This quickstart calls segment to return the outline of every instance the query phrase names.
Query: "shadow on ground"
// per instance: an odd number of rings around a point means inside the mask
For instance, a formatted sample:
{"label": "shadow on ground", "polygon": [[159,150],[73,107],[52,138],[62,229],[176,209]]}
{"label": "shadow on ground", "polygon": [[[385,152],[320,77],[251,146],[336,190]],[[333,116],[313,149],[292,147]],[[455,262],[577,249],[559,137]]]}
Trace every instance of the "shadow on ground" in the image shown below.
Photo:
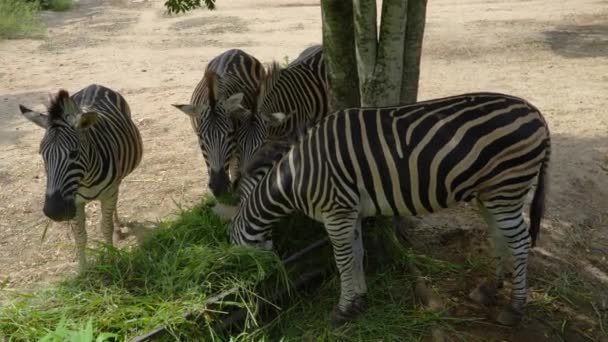
{"label": "shadow on ground", "polygon": [[559,26],[554,30],[547,31],[543,32],[550,47],[554,52],[565,57],[570,58],[601,57],[608,57],[608,23],[600,23],[602,24],[584,25],[575,25]]}

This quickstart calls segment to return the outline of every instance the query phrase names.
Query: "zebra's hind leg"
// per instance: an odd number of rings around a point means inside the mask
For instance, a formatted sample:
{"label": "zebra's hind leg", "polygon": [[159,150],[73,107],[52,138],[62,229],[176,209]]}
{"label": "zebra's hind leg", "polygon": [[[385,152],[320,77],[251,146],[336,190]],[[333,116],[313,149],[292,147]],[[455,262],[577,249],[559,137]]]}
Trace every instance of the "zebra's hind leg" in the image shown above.
{"label": "zebra's hind leg", "polygon": [[496,233],[496,240],[499,240],[498,247],[502,244],[508,248],[513,260],[513,276],[511,300],[511,304],[502,309],[497,318],[498,322],[505,325],[517,325],[521,320],[523,315],[522,312],[527,300],[527,277],[528,255],[531,244],[531,239],[529,234],[528,227],[523,216],[523,198],[519,200],[514,200],[507,204],[502,200],[494,203],[485,200],[483,204],[492,216],[496,224],[495,235]]}
{"label": "zebra's hind leg", "polygon": [[85,209],[85,203],[76,203],[76,209],[75,224],[70,224],[71,229],[74,237],[76,247],[79,270],[81,274],[85,271],[87,264],[85,251],[87,242],[87,234],[85,224],[86,224]]}
{"label": "zebra's hind leg", "polygon": [[340,299],[338,304],[334,309],[331,316],[332,323],[336,325],[340,325],[355,318],[367,308],[366,301],[367,288],[365,278],[363,261],[364,257],[364,251],[362,239],[361,219],[357,212],[343,212],[326,217],[325,222],[325,226],[331,241],[334,255],[340,275],[341,286]]}
{"label": "zebra's hind leg", "polygon": [[494,216],[485,206],[481,201],[476,201],[481,214],[485,221],[489,227],[488,231],[491,237],[493,246],[495,264],[496,266],[495,283],[483,283],[476,287],[468,296],[473,300],[484,305],[492,305],[496,303],[498,291],[503,288],[505,275],[505,265],[509,256],[509,249],[498,228],[498,225]]}

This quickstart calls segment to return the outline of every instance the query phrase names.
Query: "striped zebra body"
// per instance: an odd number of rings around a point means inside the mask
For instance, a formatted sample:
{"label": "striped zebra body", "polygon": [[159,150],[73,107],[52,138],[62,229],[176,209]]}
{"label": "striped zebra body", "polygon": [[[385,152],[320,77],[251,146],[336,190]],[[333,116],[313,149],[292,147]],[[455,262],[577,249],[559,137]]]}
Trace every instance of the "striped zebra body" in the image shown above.
{"label": "striped zebra body", "polygon": [[128,175],[139,165],[143,152],[141,136],[131,117],[130,109],[125,99],[118,93],[108,88],[98,85],[91,85],[70,96],[66,91],[61,90],[48,107],[48,115],[35,112],[20,105],[21,113],[35,123],[47,130],[40,146],[40,152],[44,160],[47,177],[47,185],[44,210],[46,216],[56,221],[63,221],[75,219],[77,224],[73,228],[79,255],[79,263],[82,270],[86,263],[84,251],[87,240],[85,225],[85,203],[94,200],[100,200],[102,212],[102,229],[106,243],[112,245],[114,233],[118,234],[121,230],[114,230],[113,216],[117,216],[116,209],[120,183]]}
{"label": "striped zebra body", "polygon": [[257,90],[264,71],[263,65],[254,57],[241,50],[231,48],[210,61],[206,69],[204,76],[195,89],[188,105],[173,105],[190,116],[193,129],[197,137],[206,164],[209,177],[209,187],[215,195],[220,195],[229,191],[231,182],[235,180],[238,174],[240,152],[237,146],[236,134],[241,124],[243,113],[254,109],[255,105]]}
{"label": "striped zebra body", "polygon": [[[231,224],[230,233],[232,243],[272,248],[271,227],[282,217],[298,210],[324,223],[334,249],[334,254],[341,277],[341,296],[334,317],[338,322],[357,312],[367,291],[363,269],[363,248],[361,238],[361,221],[364,217],[380,215],[395,216],[412,216],[433,213],[461,202],[476,200],[484,217],[492,230],[496,248],[498,285],[502,283],[505,256],[513,256],[514,279],[511,305],[499,317],[499,321],[509,324],[516,323],[527,296],[526,276],[528,251],[537,237],[544,204],[545,173],[548,166],[550,150],[550,139],[547,125],[537,109],[525,101],[511,96],[489,93],[475,93],[439,99],[398,107],[351,109],[334,113],[315,126],[264,175],[251,174],[261,179],[241,203]],[[530,230],[522,217],[525,199],[536,181],[538,182],[531,208],[531,226]]]}
{"label": "striped zebra body", "polygon": [[282,68],[275,62],[269,67],[264,77],[261,81],[256,104],[256,111],[243,126],[238,133],[239,146],[242,153],[242,166],[246,166],[257,150],[269,140],[286,139],[301,128],[315,124],[329,113],[327,88],[328,89],[327,77],[322,52],[322,48],[319,44],[306,49],[291,63],[286,68]]}

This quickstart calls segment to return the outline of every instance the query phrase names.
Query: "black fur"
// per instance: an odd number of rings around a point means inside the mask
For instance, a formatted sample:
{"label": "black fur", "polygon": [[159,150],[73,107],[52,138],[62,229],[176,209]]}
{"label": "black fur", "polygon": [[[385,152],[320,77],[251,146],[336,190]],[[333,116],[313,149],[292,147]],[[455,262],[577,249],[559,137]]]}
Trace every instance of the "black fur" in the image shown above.
{"label": "black fur", "polygon": [[49,124],[57,120],[62,120],[64,112],[63,109],[63,101],[71,96],[69,94],[66,90],[61,89],[54,98],[52,98],[49,106],[48,107]]}

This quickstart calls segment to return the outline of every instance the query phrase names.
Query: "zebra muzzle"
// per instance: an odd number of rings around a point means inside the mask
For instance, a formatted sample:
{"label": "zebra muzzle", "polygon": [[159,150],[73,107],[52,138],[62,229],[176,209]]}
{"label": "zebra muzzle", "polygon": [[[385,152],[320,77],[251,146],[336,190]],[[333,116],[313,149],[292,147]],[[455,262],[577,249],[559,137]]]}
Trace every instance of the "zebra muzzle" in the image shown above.
{"label": "zebra muzzle", "polygon": [[215,171],[211,170],[209,177],[209,187],[212,192],[215,196],[220,196],[225,194],[229,192],[230,188],[230,181],[228,175],[224,170],[220,171]]}
{"label": "zebra muzzle", "polygon": [[62,196],[60,192],[56,192],[46,196],[43,211],[46,216],[54,221],[64,221],[69,220],[74,218],[76,214],[76,210],[75,203],[73,199],[66,199]]}

